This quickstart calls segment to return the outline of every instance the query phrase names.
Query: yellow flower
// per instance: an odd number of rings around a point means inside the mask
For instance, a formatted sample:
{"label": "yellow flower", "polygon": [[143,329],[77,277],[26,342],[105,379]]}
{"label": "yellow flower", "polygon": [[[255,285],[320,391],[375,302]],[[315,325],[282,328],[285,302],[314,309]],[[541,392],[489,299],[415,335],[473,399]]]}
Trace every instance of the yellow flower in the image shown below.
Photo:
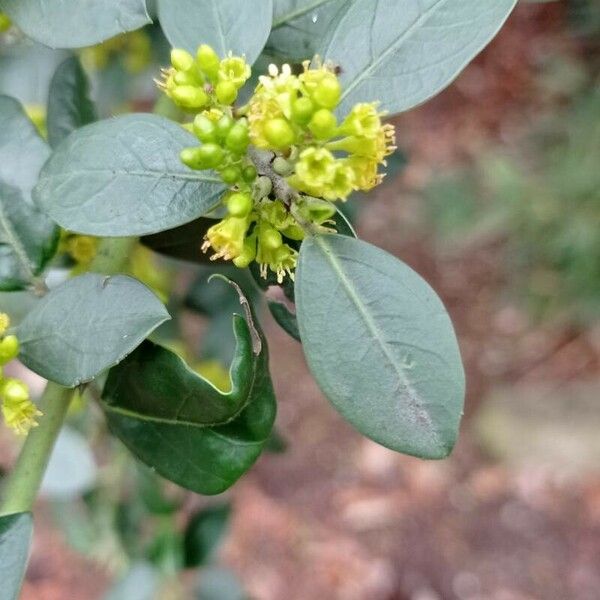
{"label": "yellow flower", "polygon": [[227,58],[221,60],[218,73],[218,77],[219,81],[231,81],[239,90],[251,76],[251,68],[243,57],[233,56],[231,52]]}
{"label": "yellow flower", "polygon": [[354,174],[356,188],[362,191],[368,191],[380,184],[384,176],[378,173],[378,162],[369,158],[354,156],[346,159],[346,164],[353,170]]}
{"label": "yellow flower", "polygon": [[29,397],[29,391],[26,385],[22,381],[15,379],[6,379],[2,384],[0,388],[0,396],[2,399],[2,412],[5,423],[19,435],[26,435],[32,427],[36,427],[38,424],[35,418],[43,415],[32,402]]}
{"label": "yellow flower", "polygon": [[259,243],[256,259],[260,266],[260,271],[261,277],[266,278],[269,269],[276,274],[277,282],[281,284],[287,274],[294,281],[294,272],[297,262],[298,252],[286,244],[282,244],[276,248],[271,248]]}
{"label": "yellow flower", "polygon": [[296,165],[296,174],[301,182],[310,187],[321,187],[332,182],[335,176],[336,170],[336,163],[335,158],[331,152],[324,148],[310,147],[301,152],[298,163]]}
{"label": "yellow flower", "polygon": [[0,336],[4,335],[10,326],[10,320],[9,316],[5,313],[0,313]]}
{"label": "yellow flower", "polygon": [[332,201],[338,199],[345,200],[352,192],[355,188],[355,181],[356,179],[354,171],[345,161],[339,160],[336,163],[335,174],[332,182],[324,187],[323,197],[328,200]]}
{"label": "yellow flower", "polygon": [[215,225],[209,228],[206,234],[206,239],[201,248],[205,253],[211,246],[215,253],[211,256],[211,260],[216,260],[223,257],[226,260],[232,260],[240,255],[244,247],[244,240],[250,221],[248,217],[239,218],[230,216],[224,219]]}
{"label": "yellow flower", "polygon": [[98,238],[84,235],[74,235],[67,241],[67,250],[73,259],[81,266],[87,267],[96,256],[99,242]]}

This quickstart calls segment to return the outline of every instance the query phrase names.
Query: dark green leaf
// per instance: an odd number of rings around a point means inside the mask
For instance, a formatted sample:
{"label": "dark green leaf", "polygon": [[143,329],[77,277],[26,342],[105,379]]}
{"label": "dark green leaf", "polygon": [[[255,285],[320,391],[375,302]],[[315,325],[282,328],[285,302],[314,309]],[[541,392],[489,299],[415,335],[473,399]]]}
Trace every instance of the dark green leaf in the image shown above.
{"label": "dark green leaf", "polygon": [[516,0],[426,0],[422,2],[400,2],[396,0],[357,0],[353,2],[342,2],[331,25],[318,48],[318,54],[339,64],[341,68],[341,79],[344,89],[340,111],[345,114],[357,102],[380,101],[382,109],[395,113],[409,109],[435,95],[447,86],[496,34],[516,4]]}
{"label": "dark green leaf", "polygon": [[179,0],[175,3],[171,0],[158,0],[158,16],[166,36],[173,46],[187,49],[190,52],[195,53],[199,45],[205,43],[211,45],[220,56],[224,57],[231,51],[237,55],[245,55],[249,62],[253,63],[264,46],[270,31],[273,11],[273,0],[255,0],[251,2],[236,0]]}
{"label": "dark green leaf", "polygon": [[94,45],[118,34],[137,29],[149,23],[150,19],[147,13],[144,0],[85,0],[62,0],[58,2],[54,0],[0,0],[0,10],[8,14],[13,21],[30,37],[48,46],[58,48],[76,48]]}
{"label": "dark green leaf", "polygon": [[[121,379],[119,366],[110,373],[103,396],[106,403],[106,415],[112,431],[121,439],[134,455],[166,478],[186,488],[201,494],[218,494],[228,488],[255,462],[271,432],[276,410],[275,399],[268,369],[268,352],[266,342],[255,321],[250,322],[247,314],[246,326],[253,331],[253,359],[249,393],[243,410],[231,421],[225,425],[210,427],[194,425],[171,424],[148,419],[148,415],[125,414],[111,409],[114,404],[113,395],[124,398],[130,383],[127,378]],[[205,401],[204,395],[189,398],[174,395],[171,401],[175,406],[189,405],[194,400],[201,408]],[[161,377],[171,379],[173,375],[157,368],[154,381]],[[184,385],[179,382],[171,382],[173,390],[184,389]],[[239,364],[232,367],[232,378],[237,376],[233,371],[243,366]],[[224,411],[215,405],[215,411],[220,415]],[[196,385],[194,391],[204,386]],[[138,381],[136,385],[146,385]]]}
{"label": "dark green leaf", "polygon": [[119,362],[141,343],[153,330],[170,317],[160,300],[145,286],[135,279],[124,276],[107,277],[96,274],[87,274],[70,280],[48,293],[27,316],[18,327],[18,333],[21,343],[21,360],[30,368],[43,377],[68,387],[73,387],[91,380],[104,371]]}
{"label": "dark green leaf", "polygon": [[214,555],[226,532],[231,512],[231,506],[227,504],[206,507],[192,515],[187,525],[184,538],[184,555],[185,567],[194,568],[206,564]]}
{"label": "dark green leaf", "polygon": [[348,421],[366,436],[391,449],[425,458],[442,458],[449,454],[456,440],[463,404],[465,382],[459,349],[451,322],[441,301],[425,281],[407,266],[389,254],[363,241],[337,235],[309,237],[302,245],[297,273],[296,296],[299,328],[309,368],[325,395]]}
{"label": "dark green leaf", "polygon": [[51,146],[55,147],[73,131],[96,120],[96,113],[94,105],[89,97],[89,83],[77,57],[70,57],[61,64],[56,71],[51,82],[48,101],[47,120],[48,138]]}
{"label": "dark green leaf", "polygon": [[216,205],[225,188],[216,175],[203,171],[193,171],[179,161],[179,153],[184,147],[197,145],[197,139],[179,125],[161,117],[148,114],[132,114],[91,124],[76,131],[60,144],[42,171],[35,195],[41,207],[57,222],[68,230],[85,234],[103,236],[129,236],[150,234],[179,226],[207,213]]}
{"label": "dark green leaf", "polygon": [[271,313],[276,322],[292,337],[298,341],[301,341],[296,316],[284,303],[274,300],[268,300],[268,306]]}
{"label": "dark green leaf", "polygon": [[30,513],[18,513],[0,517],[0,572],[1,592],[0,597],[4,600],[18,600],[27,564],[33,528],[32,517]]}
{"label": "dark green leaf", "polygon": [[29,286],[54,254],[58,243],[59,233],[57,227],[29,201],[27,201],[19,190],[0,181],[0,291],[21,290]]}

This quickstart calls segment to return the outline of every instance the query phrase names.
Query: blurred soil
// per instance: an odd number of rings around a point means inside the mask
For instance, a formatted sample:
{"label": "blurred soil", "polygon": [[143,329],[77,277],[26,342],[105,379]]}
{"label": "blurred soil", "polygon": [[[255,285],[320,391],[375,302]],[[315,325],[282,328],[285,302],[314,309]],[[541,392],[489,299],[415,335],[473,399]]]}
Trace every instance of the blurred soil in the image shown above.
{"label": "blurred soil", "polygon": [[[523,3],[491,45],[444,94],[397,120],[399,144],[410,153],[410,165],[396,185],[390,187],[363,212],[360,235],[399,256],[421,273],[444,298],[455,323],[468,373],[467,417],[457,449],[449,460],[431,463],[400,456],[363,439],[348,427],[321,396],[304,363],[300,347],[270,322],[268,330],[272,351],[272,366],[280,407],[278,426],[290,445],[285,454],[265,456],[230,494],[236,507],[232,533],[223,550],[223,559],[239,573],[253,598],[260,600],[597,600],[600,596],[600,478],[598,470],[576,475],[546,465],[505,463],[488,457],[474,434],[472,414],[491,390],[501,384],[525,389],[531,385],[567,386],[573,381],[592,380],[600,374],[600,330],[578,331],[558,325],[535,327],[504,293],[511,276],[500,259],[503,239],[484,238],[470,240],[460,252],[440,255],[422,229],[412,227],[417,192],[439,169],[466,161],[490,144],[510,144],[532,117],[549,108],[536,83],[536,76],[551,52],[574,56],[586,50],[565,32],[563,2],[539,5]],[[61,545],[60,537],[41,516],[23,600],[96,600],[105,578]]]}

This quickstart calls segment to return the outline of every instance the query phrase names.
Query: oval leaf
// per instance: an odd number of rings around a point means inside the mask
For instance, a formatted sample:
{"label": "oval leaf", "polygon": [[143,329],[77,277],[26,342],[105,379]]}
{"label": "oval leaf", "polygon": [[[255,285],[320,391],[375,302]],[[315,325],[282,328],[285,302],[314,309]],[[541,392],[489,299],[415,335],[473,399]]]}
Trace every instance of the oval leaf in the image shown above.
{"label": "oval leaf", "polygon": [[225,188],[217,176],[203,171],[193,171],[179,161],[179,154],[183,147],[197,145],[196,138],[172,121],[151,114],[132,114],[98,122],[79,129],[60,144],[42,171],[35,195],[40,206],[60,225],[73,232],[101,236],[134,236],[154,233],[179,226],[207,213],[216,205]]}
{"label": "oval leaf", "polygon": [[18,333],[21,343],[21,359],[24,364],[43,377],[67,387],[74,387],[91,380],[104,371],[119,362],[140,344],[153,330],[170,317],[160,300],[145,286],[136,280],[126,276],[108,277],[96,274],[87,274],[70,280],[48,293],[25,318],[18,327]]}
{"label": "oval leaf", "polygon": [[54,0],[0,0],[0,10],[8,14],[24,33],[33,39],[53,48],[77,48],[94,45],[123,32],[135,30],[151,22],[147,12],[144,0],[85,0],[62,0],[58,2]]}
{"label": "oval leaf", "polygon": [[296,316],[285,303],[275,300],[268,300],[268,307],[274,319],[282,329],[288,333],[293,338],[298,341],[301,341]]}
{"label": "oval leaf", "polygon": [[271,28],[273,9],[273,0],[255,0],[251,2],[236,0],[179,0],[175,3],[171,0],[158,0],[158,14],[161,25],[167,38],[174,47],[185,48],[190,52],[195,53],[199,45],[205,43],[211,45],[220,56],[224,57],[231,51],[237,55],[245,55],[248,62],[253,63],[259,55],[265,44]]}
{"label": "oval leaf", "polygon": [[[225,425],[213,426],[192,423],[184,424],[153,419],[152,412],[125,413],[113,409],[129,394],[136,394],[135,385],[149,386],[150,382],[133,381],[121,375],[123,371],[120,365],[111,371],[104,390],[105,411],[110,428],[125,444],[135,456],[166,478],[186,488],[201,494],[218,494],[230,487],[257,459],[270,435],[276,412],[275,398],[268,368],[268,353],[266,341],[256,326],[251,315],[247,312],[245,324],[254,337],[254,332],[260,336],[260,344],[255,337],[251,372],[245,376],[250,378],[243,410]],[[169,403],[174,407],[185,406],[188,413],[213,410],[215,415],[222,415],[223,411],[207,394],[206,386],[198,383],[190,387],[191,373],[178,371],[188,381],[176,380],[177,372],[168,373],[157,364],[155,370],[152,363],[147,366],[147,373],[154,371],[153,384],[160,389],[169,385],[173,391]],[[234,361],[232,368],[232,380],[242,376],[235,370],[247,368],[241,361]],[[187,397],[179,395],[186,392],[195,395]],[[223,405],[229,401],[222,395]],[[155,410],[147,405],[144,410]],[[242,318],[236,316],[234,323]],[[136,354],[145,350],[143,346]],[[240,295],[247,307],[245,298]]]}
{"label": "oval leaf", "polygon": [[50,85],[47,115],[48,140],[51,146],[55,147],[73,131],[96,120],[96,113],[94,105],[89,97],[89,83],[77,57],[70,57],[57,68]]}
{"label": "oval leaf", "polygon": [[28,560],[33,527],[31,513],[18,513],[0,517],[0,566],[1,596],[3,600],[18,600]]}
{"label": "oval leaf", "polygon": [[363,241],[337,235],[327,235],[308,238],[301,247],[296,284],[296,305],[299,328],[309,368],[325,395],[348,421],[366,436],[391,449],[423,458],[442,458],[449,454],[455,442],[463,405],[465,383],[459,350],[451,322],[440,299],[424,280],[407,266],[389,254]]}
{"label": "oval leaf", "polygon": [[318,54],[339,64],[341,68],[341,79],[344,89],[340,110],[345,114],[357,102],[380,101],[382,109],[395,113],[406,110],[423,102],[445,88],[496,34],[516,4],[516,0],[426,0],[418,2],[391,0],[358,0],[344,3],[337,14],[332,28],[319,49]]}

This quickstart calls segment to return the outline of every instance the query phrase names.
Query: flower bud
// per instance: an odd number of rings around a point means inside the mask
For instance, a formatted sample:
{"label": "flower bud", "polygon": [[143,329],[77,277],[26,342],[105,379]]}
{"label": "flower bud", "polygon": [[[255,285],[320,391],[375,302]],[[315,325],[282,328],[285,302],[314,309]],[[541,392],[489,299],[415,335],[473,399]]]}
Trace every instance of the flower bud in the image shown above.
{"label": "flower bud", "polygon": [[19,341],[15,335],[9,335],[0,340],[0,365],[4,365],[6,364],[18,356],[20,348]]}
{"label": "flower bud", "polygon": [[262,227],[260,231],[259,238],[261,246],[269,250],[274,250],[280,247],[283,242],[281,234],[275,229],[267,225]]}
{"label": "flower bud", "polygon": [[208,103],[209,99],[205,91],[198,87],[187,85],[175,87],[171,93],[174,101],[183,108],[194,109],[201,109]]}
{"label": "flower bud", "polygon": [[0,387],[0,394],[3,398],[5,404],[9,404],[25,402],[29,400],[29,391],[27,385],[18,379],[11,378],[4,380]]}
{"label": "flower bud", "polygon": [[190,53],[183,49],[173,48],[170,56],[173,67],[179,71],[186,71],[192,68],[194,64],[194,58]]}
{"label": "flower bud", "polygon": [[4,13],[0,13],[0,33],[1,33],[8,30],[11,26],[11,21],[9,17],[5,14]]}
{"label": "flower bud", "polygon": [[220,175],[223,182],[229,185],[233,185],[240,181],[242,177],[242,173],[240,169],[234,166],[230,166],[220,171]]}
{"label": "flower bud", "polygon": [[308,127],[309,129],[317,139],[327,139],[334,136],[337,126],[337,120],[334,114],[329,110],[324,108],[315,112],[309,123]]}
{"label": "flower bud", "polygon": [[249,133],[247,125],[246,125],[238,121],[230,130],[227,135],[225,143],[227,148],[233,152],[244,153],[249,143]]}
{"label": "flower bud", "polygon": [[217,99],[221,104],[228,105],[232,105],[235,101],[237,97],[238,92],[236,86],[230,81],[220,81],[216,86],[215,90]]}
{"label": "flower bud", "polygon": [[212,81],[216,81],[220,64],[220,60],[217,54],[210,46],[203,44],[198,48],[197,57],[198,64],[201,69]]}
{"label": "flower bud", "polygon": [[273,170],[279,175],[284,177],[290,175],[293,170],[293,165],[288,161],[284,157],[279,156],[274,159],[272,164]]}
{"label": "flower bud", "polygon": [[239,268],[245,268],[249,266],[251,262],[255,259],[256,255],[256,236],[252,235],[245,239],[242,251],[239,256],[233,259],[234,265]]}
{"label": "flower bud", "polygon": [[257,176],[257,172],[256,168],[252,165],[249,165],[243,168],[242,175],[242,176],[245,182],[251,183],[255,180]]}
{"label": "flower bud", "polygon": [[341,86],[336,76],[332,73],[327,73],[315,88],[312,94],[312,98],[316,104],[324,108],[331,109],[335,108],[339,103],[341,95]]}
{"label": "flower bud", "polygon": [[253,207],[253,202],[250,194],[238,192],[233,194],[228,197],[225,203],[229,214],[234,217],[246,217],[251,211]]}
{"label": "flower bud", "polygon": [[215,142],[216,138],[216,127],[214,122],[203,114],[197,114],[193,123],[193,132],[199,140],[205,143]]}
{"label": "flower bud", "polygon": [[226,138],[234,124],[233,118],[228,115],[224,115],[216,122],[216,133],[217,137],[220,141],[224,142]]}
{"label": "flower bud", "polygon": [[203,168],[217,168],[222,162],[225,155],[224,150],[218,145],[214,143],[205,143],[198,150],[198,156],[201,163],[206,166]]}
{"label": "flower bud", "polygon": [[281,149],[289,147],[295,140],[295,135],[293,130],[287,121],[282,118],[274,118],[266,122],[264,128],[264,133],[267,140],[274,148]]}
{"label": "flower bud", "polygon": [[307,124],[310,120],[314,112],[315,108],[313,103],[308,97],[302,97],[293,101],[291,108],[292,119],[297,123],[303,125]]}

